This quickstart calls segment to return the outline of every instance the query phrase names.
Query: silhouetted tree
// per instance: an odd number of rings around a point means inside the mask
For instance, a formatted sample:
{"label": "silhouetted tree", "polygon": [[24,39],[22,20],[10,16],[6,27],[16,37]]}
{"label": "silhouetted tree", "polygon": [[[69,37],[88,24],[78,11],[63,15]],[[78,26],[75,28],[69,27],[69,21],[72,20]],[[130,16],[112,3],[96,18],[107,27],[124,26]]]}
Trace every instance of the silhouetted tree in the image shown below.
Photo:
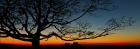
{"label": "silhouetted tree", "polygon": [[64,44],[64,48],[67,49],[82,49],[82,45],[78,44],[78,42],[73,42],[73,44],[67,43]]}
{"label": "silhouetted tree", "polygon": [[82,49],[82,47],[79,43],[78,45],[78,42],[73,42],[73,44],[71,46],[72,49]]}
{"label": "silhouetted tree", "polygon": [[[13,38],[25,41],[33,42],[32,43],[33,48],[39,48],[39,40],[40,40],[51,37],[53,35],[58,37],[63,40],[67,41],[78,40],[89,39],[98,37],[102,36],[107,35],[106,33],[112,30],[115,30],[122,27],[127,26],[123,24],[127,24],[131,25],[133,23],[129,23],[132,21],[125,20],[124,18],[120,19],[112,19],[107,22],[110,22],[106,24],[108,24],[107,27],[104,28],[104,32],[98,35],[94,35],[94,32],[86,32],[78,37],[80,38],[75,38],[71,37],[68,39],[64,36],[68,33],[67,32],[63,33],[62,29],[59,29],[63,27],[66,28],[63,26],[70,24],[70,23],[75,21],[79,19],[85,15],[89,13],[95,12],[97,10],[110,10],[112,5],[112,2],[109,0],[0,0],[0,33],[7,36],[1,36],[3,37],[7,37],[9,36]],[[47,35],[42,34],[42,30],[43,31],[49,28],[50,28],[53,27],[57,29],[61,35],[54,33],[54,32]],[[83,26],[85,26],[81,28],[87,29],[89,29],[84,27],[88,27],[82,24],[78,24]],[[86,37],[84,36],[87,35],[92,35],[94,36]]]}

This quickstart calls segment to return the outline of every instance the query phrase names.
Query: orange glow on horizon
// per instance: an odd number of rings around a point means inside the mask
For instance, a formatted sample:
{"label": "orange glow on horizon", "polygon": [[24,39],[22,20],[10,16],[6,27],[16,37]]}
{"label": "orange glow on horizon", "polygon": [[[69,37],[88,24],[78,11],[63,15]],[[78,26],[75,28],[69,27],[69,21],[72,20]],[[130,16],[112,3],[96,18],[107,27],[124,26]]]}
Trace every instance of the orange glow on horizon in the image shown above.
{"label": "orange glow on horizon", "polygon": [[[116,33],[116,35],[113,35],[101,37],[94,39],[81,40],[71,41],[64,41],[58,38],[57,38],[54,36],[50,38],[46,41],[47,40],[42,40],[40,41],[40,45],[51,45],[60,46],[66,44],[64,43],[68,43],[72,44],[74,42],[78,42],[80,44],[96,44],[94,45],[98,44],[96,45],[101,44],[113,44],[117,45],[115,44],[119,45],[130,44],[139,44],[140,46],[140,42],[137,41],[140,41],[140,40],[136,39],[138,38],[134,39],[136,38],[130,39],[129,38],[131,37],[122,37],[120,34],[119,37]],[[31,42],[27,42],[15,39],[14,39],[10,37],[5,37],[7,38],[0,38],[0,44],[10,44],[17,45],[30,46],[32,45]]]}

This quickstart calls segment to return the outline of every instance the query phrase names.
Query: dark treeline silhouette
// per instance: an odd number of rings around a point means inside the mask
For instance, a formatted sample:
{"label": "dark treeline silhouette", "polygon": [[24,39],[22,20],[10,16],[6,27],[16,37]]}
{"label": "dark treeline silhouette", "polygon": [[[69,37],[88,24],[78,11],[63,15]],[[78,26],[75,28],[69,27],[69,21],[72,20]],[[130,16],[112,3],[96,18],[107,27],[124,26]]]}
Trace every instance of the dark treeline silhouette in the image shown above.
{"label": "dark treeline silhouette", "polygon": [[[72,43],[74,44],[70,44],[66,43],[65,45],[61,46],[40,46],[40,49],[139,49],[140,47],[140,45],[88,45],[84,46],[76,43],[77,44]],[[6,44],[0,44],[0,49],[22,49],[20,48],[27,49],[35,49],[33,47],[25,46],[12,45]]]}
{"label": "dark treeline silhouette", "polygon": [[[25,41],[32,42],[32,47],[35,48],[39,48],[39,44],[40,40],[44,39],[49,38],[52,36],[56,36],[63,40],[67,41],[80,40],[87,39],[91,39],[103,36],[109,35],[108,31],[117,30],[123,27],[130,26],[134,23],[133,22],[131,18],[125,17],[121,17],[121,19],[119,18],[120,19],[113,18],[108,21],[106,25],[103,29],[103,32],[99,33],[101,34],[94,35],[95,32],[89,31],[84,31],[88,29],[88,27],[89,27],[87,23],[83,24],[79,23],[77,24],[81,27],[75,31],[79,32],[83,32],[83,34],[78,34],[79,38],[73,38],[67,39],[66,39],[65,35],[70,32],[69,29],[68,27],[67,29],[68,24],[70,24],[75,21],[76,21],[87,14],[90,14],[98,10],[106,10],[108,11],[112,9],[113,5],[111,1],[112,0],[0,0],[0,37],[9,37],[9,36],[13,38]],[[56,33],[56,32],[49,33],[49,35],[46,35],[42,33],[44,31],[50,28],[54,28],[58,30],[59,32]],[[84,35],[88,35],[91,37],[87,37],[81,38],[80,37],[86,36]],[[75,27],[77,26],[72,26]],[[76,15],[78,16],[75,16]]]}
{"label": "dark treeline silhouette", "polygon": [[64,48],[69,49],[82,49],[83,48],[82,45],[78,44],[78,42],[74,42],[73,44],[66,43],[64,44]]}

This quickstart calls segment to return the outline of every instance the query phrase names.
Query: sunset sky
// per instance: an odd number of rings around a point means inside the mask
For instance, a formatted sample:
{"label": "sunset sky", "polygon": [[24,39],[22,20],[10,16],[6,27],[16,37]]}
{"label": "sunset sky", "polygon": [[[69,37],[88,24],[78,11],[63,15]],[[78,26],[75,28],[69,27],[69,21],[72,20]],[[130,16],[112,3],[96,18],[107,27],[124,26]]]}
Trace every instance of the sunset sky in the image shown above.
{"label": "sunset sky", "polygon": [[[139,44],[140,46],[140,0],[112,0],[114,1],[114,5],[115,3],[118,7],[118,8],[112,11],[99,11],[95,13],[93,14],[95,15],[84,15],[89,17],[85,17],[81,18],[81,20],[89,22],[93,24],[93,27],[97,29],[99,27],[103,26],[106,21],[110,18],[114,17],[127,16],[133,17],[136,21],[136,23],[132,26],[122,29],[124,30],[112,31],[113,34],[114,32],[114,34],[102,37],[101,37],[94,39],[80,40],[75,41],[77,42],[79,42],[81,44],[98,44],[102,43],[121,44]],[[21,41],[16,39],[10,38],[12,37],[2,38],[0,36],[0,44],[8,44],[23,45],[31,45],[31,43],[29,42]],[[55,37],[50,37],[48,41],[42,40],[41,41],[41,45],[61,45],[65,43],[69,43],[76,42],[74,41],[64,41],[60,39]]]}

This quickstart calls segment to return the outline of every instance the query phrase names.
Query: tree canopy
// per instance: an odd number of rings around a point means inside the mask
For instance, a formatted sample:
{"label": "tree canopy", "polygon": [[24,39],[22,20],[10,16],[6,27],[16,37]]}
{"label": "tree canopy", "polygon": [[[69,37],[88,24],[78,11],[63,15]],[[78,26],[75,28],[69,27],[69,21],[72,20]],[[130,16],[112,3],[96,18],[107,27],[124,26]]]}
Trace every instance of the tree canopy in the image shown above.
{"label": "tree canopy", "polygon": [[[17,39],[25,41],[30,41],[34,43],[36,43],[32,41],[37,41],[48,38],[54,35],[55,36],[56,36],[63,40],[68,41],[78,40],[89,39],[95,38],[107,35],[110,34],[107,32],[114,30],[119,29],[123,27],[130,26],[133,24],[133,20],[131,18],[127,17],[115,18],[110,19],[106,24],[107,25],[103,28],[103,32],[102,32],[99,34],[95,34],[96,32],[87,30],[91,25],[87,23],[84,23],[80,22],[76,24],[79,26],[69,26],[71,23],[79,19],[87,14],[93,13],[98,10],[112,10],[113,5],[112,4],[111,0],[0,0],[0,32],[1,34],[5,34],[7,36],[0,36],[3,37],[7,37],[9,36],[14,38]],[[58,30],[60,32],[53,32],[48,35],[41,34],[43,33],[41,32],[47,29],[50,28],[52,27]],[[76,36],[71,36],[70,34],[72,33],[76,33]],[[56,34],[59,33],[61,34]]]}

